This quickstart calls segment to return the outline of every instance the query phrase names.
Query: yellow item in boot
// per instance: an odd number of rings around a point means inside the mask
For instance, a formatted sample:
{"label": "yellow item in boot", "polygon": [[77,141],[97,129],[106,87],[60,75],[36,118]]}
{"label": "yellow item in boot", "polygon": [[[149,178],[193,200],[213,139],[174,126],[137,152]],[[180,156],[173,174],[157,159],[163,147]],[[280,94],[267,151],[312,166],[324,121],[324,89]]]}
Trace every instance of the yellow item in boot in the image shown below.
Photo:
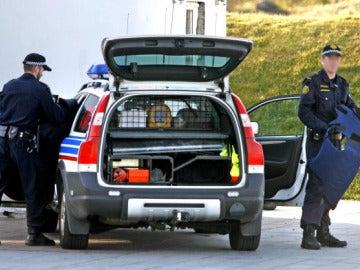
{"label": "yellow item in boot", "polygon": [[234,183],[238,182],[240,174],[239,158],[238,155],[235,150],[235,148],[232,144],[231,148],[231,150],[229,146],[224,146],[220,154],[221,157],[229,157],[231,154],[232,167],[230,171],[231,179],[232,177],[232,182]]}

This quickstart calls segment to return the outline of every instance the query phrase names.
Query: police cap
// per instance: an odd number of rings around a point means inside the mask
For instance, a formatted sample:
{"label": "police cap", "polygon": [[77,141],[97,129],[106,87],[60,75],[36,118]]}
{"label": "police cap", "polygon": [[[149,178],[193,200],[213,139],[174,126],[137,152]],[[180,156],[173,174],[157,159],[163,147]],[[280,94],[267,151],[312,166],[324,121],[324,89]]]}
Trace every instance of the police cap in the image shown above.
{"label": "police cap", "polygon": [[44,70],[49,71],[53,70],[46,64],[46,58],[43,56],[39,54],[35,53],[29,53],[25,58],[23,62],[23,64],[37,66],[43,66]]}
{"label": "police cap", "polygon": [[337,45],[327,45],[323,48],[322,55],[322,56],[326,56],[335,55],[342,56],[342,53],[340,47]]}

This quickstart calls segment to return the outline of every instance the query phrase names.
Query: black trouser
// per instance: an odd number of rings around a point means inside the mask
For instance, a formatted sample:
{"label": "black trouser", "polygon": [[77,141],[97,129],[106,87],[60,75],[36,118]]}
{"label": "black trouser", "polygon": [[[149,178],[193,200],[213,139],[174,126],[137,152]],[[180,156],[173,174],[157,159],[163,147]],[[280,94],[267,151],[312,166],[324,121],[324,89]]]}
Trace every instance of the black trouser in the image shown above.
{"label": "black trouser", "polygon": [[[323,192],[323,185],[320,179],[308,169],[309,176],[308,183],[307,182],[305,197],[302,210],[301,225],[302,229],[306,225],[315,225],[316,227],[323,226],[328,226],[332,223],[329,216],[329,212],[331,209],[331,207],[324,197]],[[313,140],[312,138],[308,138],[306,145],[307,160],[309,160],[317,155],[320,150],[323,140]]]}
{"label": "black trouser", "polygon": [[[41,194],[41,190],[43,175],[43,167],[39,156],[36,150],[29,154],[21,139],[9,140],[3,137],[0,137],[0,176],[4,175],[11,166],[12,162],[16,164],[18,168],[27,206],[27,225],[30,233],[35,233],[40,232],[44,222],[44,218],[43,214],[45,206]],[[3,182],[1,179],[0,177],[0,181]]]}
{"label": "black trouser", "polygon": [[55,144],[44,138],[41,138],[40,143],[41,147],[39,155],[41,160],[44,167],[44,177],[45,181],[44,181],[42,189],[43,194],[43,198],[45,205],[49,204],[53,201],[55,184],[56,180],[56,172],[58,163],[59,151],[60,146]]}

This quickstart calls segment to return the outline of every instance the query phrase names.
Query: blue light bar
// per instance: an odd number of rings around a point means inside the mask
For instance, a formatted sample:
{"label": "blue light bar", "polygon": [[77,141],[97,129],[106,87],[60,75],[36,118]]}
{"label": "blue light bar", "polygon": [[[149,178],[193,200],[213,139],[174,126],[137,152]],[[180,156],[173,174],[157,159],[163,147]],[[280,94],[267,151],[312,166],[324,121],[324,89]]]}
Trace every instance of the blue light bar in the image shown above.
{"label": "blue light bar", "polygon": [[95,64],[97,65],[92,65],[88,71],[87,74],[90,78],[95,79],[108,79],[109,77],[108,73],[108,69],[106,65],[104,64]]}

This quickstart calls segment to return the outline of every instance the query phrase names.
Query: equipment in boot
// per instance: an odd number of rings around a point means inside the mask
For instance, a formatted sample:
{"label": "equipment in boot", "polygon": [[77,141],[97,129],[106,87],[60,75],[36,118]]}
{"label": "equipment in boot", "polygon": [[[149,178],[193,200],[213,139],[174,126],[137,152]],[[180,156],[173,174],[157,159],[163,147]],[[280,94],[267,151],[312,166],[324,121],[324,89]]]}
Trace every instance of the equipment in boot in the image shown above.
{"label": "equipment in boot", "polygon": [[56,242],[50,239],[49,239],[41,233],[35,233],[33,234],[28,234],[25,244],[29,246],[54,246]]}
{"label": "equipment in boot", "polygon": [[315,225],[305,225],[303,229],[303,237],[301,245],[302,248],[307,249],[315,250],[319,250],[321,247],[320,243],[318,242],[315,236]]}
{"label": "equipment in boot", "polygon": [[336,238],[332,235],[331,235],[329,231],[329,227],[325,226],[324,227],[320,227],[317,231],[316,240],[322,245],[320,246],[337,247],[343,247],[347,246],[347,242],[346,241],[342,241]]}

